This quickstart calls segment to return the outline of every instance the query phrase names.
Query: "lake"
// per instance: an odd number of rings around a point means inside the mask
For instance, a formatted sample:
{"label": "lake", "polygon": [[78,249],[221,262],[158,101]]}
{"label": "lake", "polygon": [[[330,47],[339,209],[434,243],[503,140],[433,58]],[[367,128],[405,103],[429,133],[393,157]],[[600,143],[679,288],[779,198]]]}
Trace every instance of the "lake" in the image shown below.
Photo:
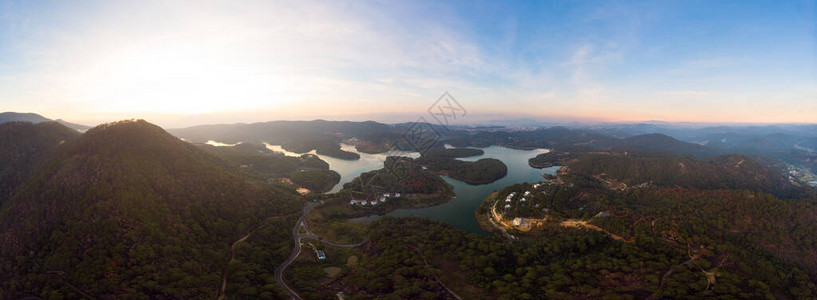
{"label": "lake", "polygon": [[[394,211],[388,214],[392,216],[421,216],[445,222],[471,233],[483,235],[489,235],[489,233],[481,229],[474,215],[474,211],[489,194],[495,191],[514,184],[526,182],[530,183],[543,181],[542,173],[553,174],[560,168],[557,166],[544,169],[531,168],[527,160],[541,153],[547,153],[547,149],[525,150],[519,150],[496,146],[491,146],[486,148],[480,148],[486,153],[481,156],[464,158],[460,160],[473,161],[483,158],[497,158],[507,165],[508,171],[506,176],[490,184],[474,185],[445,176],[442,178],[454,187],[455,198],[448,202],[441,205],[417,209],[403,209]],[[375,220],[381,216],[370,216],[351,220],[358,222],[363,222]]]}
{"label": "lake", "polygon": [[[353,145],[345,144],[341,143],[341,149],[347,151],[356,153],[360,155],[360,160],[347,160],[335,158],[324,155],[319,155],[313,150],[307,153],[318,155],[323,160],[329,163],[330,169],[338,172],[341,176],[339,183],[332,188],[328,193],[334,193],[340,191],[344,184],[356,178],[362,173],[383,168],[383,163],[388,155],[386,153],[376,154],[370,154],[358,152]],[[281,152],[288,156],[300,156],[301,154],[296,153],[285,150],[279,145],[272,145],[265,143],[267,148],[275,152]],[[419,153],[415,152],[405,153],[401,151],[401,155],[415,158],[419,157]]]}
{"label": "lake", "polygon": [[[442,178],[454,187],[455,198],[441,205],[417,209],[403,209],[394,211],[388,214],[392,216],[421,216],[445,222],[471,233],[486,235],[490,234],[481,229],[474,216],[474,212],[484,199],[492,192],[514,184],[526,182],[530,183],[543,181],[542,173],[555,174],[559,166],[543,169],[531,168],[527,160],[541,153],[549,152],[545,149],[525,150],[512,149],[498,146],[481,148],[485,153],[480,156],[460,158],[465,161],[474,161],[484,158],[494,158],[500,160],[509,168],[506,176],[490,184],[474,185],[445,176]],[[358,160],[346,160],[334,158],[323,155],[318,155],[323,160],[328,162],[331,170],[338,172],[341,176],[340,182],[328,193],[333,193],[339,191],[343,185],[357,177],[362,173],[382,168],[387,154],[369,154],[357,152],[353,145],[341,144],[343,150],[357,153],[362,157]],[[290,156],[300,156],[300,154],[284,150],[278,145],[264,144],[268,149]],[[355,222],[366,222],[375,220],[381,216],[370,216],[351,220]],[[419,153],[413,152],[400,154],[414,158],[419,157]],[[221,143],[213,142],[209,144],[229,146]],[[310,153],[317,155],[313,149]]]}

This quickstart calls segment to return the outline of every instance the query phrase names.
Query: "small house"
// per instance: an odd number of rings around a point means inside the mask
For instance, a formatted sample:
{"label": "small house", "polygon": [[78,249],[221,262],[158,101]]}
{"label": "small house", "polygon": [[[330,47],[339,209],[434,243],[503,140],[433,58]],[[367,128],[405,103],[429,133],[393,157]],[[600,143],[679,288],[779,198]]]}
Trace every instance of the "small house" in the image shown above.
{"label": "small house", "polygon": [[319,260],[322,260],[326,259],[326,255],[325,255],[324,251],[320,250],[316,250],[316,255]]}

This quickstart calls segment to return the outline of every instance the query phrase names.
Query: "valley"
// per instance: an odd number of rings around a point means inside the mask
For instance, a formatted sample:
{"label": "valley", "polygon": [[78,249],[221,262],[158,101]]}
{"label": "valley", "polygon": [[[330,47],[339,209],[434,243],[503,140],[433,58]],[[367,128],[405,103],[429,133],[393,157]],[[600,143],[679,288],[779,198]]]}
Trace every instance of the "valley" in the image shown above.
{"label": "valley", "polygon": [[415,0],[181,1],[177,0],[57,1],[0,0],[0,243],[0,300],[292,299],[299,300],[740,299],[817,299],[817,10],[817,0],[771,1],[441,1]]}
{"label": "valley", "polygon": [[[622,295],[658,297],[672,294],[709,295],[734,294],[800,296],[810,293],[809,279],[817,268],[811,250],[815,190],[777,167],[771,160],[745,155],[689,156],[691,152],[657,152],[647,138],[586,143],[587,133],[557,129],[563,135],[556,141],[539,140],[554,133],[524,135],[521,145],[551,145],[552,149],[519,150],[497,145],[473,146],[483,133],[454,134],[427,153],[398,150],[366,154],[348,142],[362,143],[366,138],[351,132],[334,140],[339,148],[359,158],[343,159],[306,147],[294,152],[265,140],[215,140],[206,136],[207,143],[184,142],[143,120],[110,123],[78,134],[55,123],[0,123],[0,134],[22,141],[4,151],[7,170],[30,170],[6,181],[1,218],[6,255],[44,267],[44,273],[31,273],[12,260],[3,260],[4,271],[31,286],[39,286],[40,294],[90,295],[106,298],[116,286],[136,294],[201,295],[310,299],[334,297],[338,294],[366,299],[389,295],[402,297],[491,299],[535,294],[558,298]],[[91,251],[100,243],[125,243],[140,249],[89,253],[78,265],[55,264],[54,256],[36,253]],[[86,207],[84,215],[107,225],[92,229],[78,225],[76,214],[63,215],[53,210]],[[111,269],[93,269],[87,263],[107,260],[109,267],[130,266],[133,277],[108,278]],[[14,223],[14,216],[45,216],[46,223]],[[79,236],[81,241],[65,249],[48,242]],[[505,171],[491,173],[475,163],[493,160]],[[27,294],[25,286],[9,282],[2,289],[14,294]],[[176,247],[193,248],[198,256],[184,259]],[[60,198],[43,198],[31,189],[58,192]],[[783,280],[768,275],[781,268],[793,274]],[[144,264],[157,256],[176,257],[162,264]],[[113,219],[94,217],[102,210],[118,211]],[[62,226],[62,221],[88,230],[86,234]],[[139,208],[146,200],[163,213]],[[188,186],[210,189],[179,194]],[[40,249],[27,259],[20,249]],[[576,289],[577,284],[595,284],[598,288]],[[490,175],[484,182],[466,174]],[[699,289],[690,283],[703,279],[707,284]],[[764,282],[768,285],[745,285],[743,280]],[[177,233],[194,238],[174,241]],[[574,264],[592,257],[594,264]],[[60,232],[43,241],[49,230]],[[86,280],[103,281],[106,285],[91,284]],[[36,232],[29,239],[19,232]],[[155,226],[173,228],[169,233]],[[178,204],[199,201],[202,205]]]}

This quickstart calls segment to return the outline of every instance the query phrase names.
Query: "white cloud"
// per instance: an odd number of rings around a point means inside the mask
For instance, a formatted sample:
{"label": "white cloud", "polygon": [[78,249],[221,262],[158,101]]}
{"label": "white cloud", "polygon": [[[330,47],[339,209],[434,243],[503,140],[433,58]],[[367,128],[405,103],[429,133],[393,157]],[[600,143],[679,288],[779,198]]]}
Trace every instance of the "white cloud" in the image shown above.
{"label": "white cloud", "polygon": [[673,90],[671,91],[660,91],[655,93],[658,95],[679,96],[690,97],[704,97],[716,95],[718,94],[716,93],[706,91],[688,90]]}
{"label": "white cloud", "polygon": [[[66,28],[58,28],[51,24],[39,24],[32,36],[40,37],[37,42],[28,46],[25,55],[34,61],[26,71],[4,81],[0,88],[0,98],[47,103],[53,100],[81,99],[92,106],[74,108],[87,112],[134,112],[195,113],[225,110],[269,108],[306,100],[328,105],[343,99],[381,99],[385,96],[414,97],[427,89],[443,90],[452,84],[467,89],[468,82],[456,78],[463,72],[483,65],[478,47],[458,33],[436,23],[404,24],[381,13],[375,8],[354,2],[348,3],[276,2],[243,3],[209,2],[192,7],[179,2],[123,2],[109,3],[87,14],[57,17],[68,23]],[[344,106],[355,106],[354,102],[345,102]],[[406,91],[405,83],[414,86]]]}

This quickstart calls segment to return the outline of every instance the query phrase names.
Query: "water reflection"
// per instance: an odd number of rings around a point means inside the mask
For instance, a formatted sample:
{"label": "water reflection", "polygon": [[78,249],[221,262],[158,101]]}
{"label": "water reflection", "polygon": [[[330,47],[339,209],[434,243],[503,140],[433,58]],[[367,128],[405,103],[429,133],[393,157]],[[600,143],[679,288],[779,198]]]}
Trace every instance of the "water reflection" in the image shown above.
{"label": "water reflection", "polygon": [[[442,178],[454,187],[456,198],[444,204],[426,208],[397,210],[388,214],[394,216],[422,216],[445,222],[469,232],[484,235],[490,234],[481,229],[473,213],[484,198],[494,191],[514,184],[526,182],[531,183],[544,180],[542,174],[554,174],[559,168],[558,166],[544,169],[531,168],[527,160],[541,153],[549,152],[545,149],[525,150],[510,149],[498,146],[492,146],[481,149],[486,153],[481,156],[462,158],[462,160],[473,161],[484,158],[492,158],[499,159],[508,166],[508,172],[506,176],[490,184],[474,185],[445,176]],[[365,222],[375,220],[380,216],[370,216],[351,220],[357,222]]]}
{"label": "water reflection", "polygon": [[[360,155],[360,159],[356,160],[347,160],[335,158],[323,155],[316,154],[314,149],[308,153],[317,155],[323,160],[328,162],[331,170],[338,172],[341,176],[340,182],[327,193],[334,193],[340,191],[344,184],[356,178],[362,173],[382,168],[385,160],[388,154],[384,153],[378,154],[370,154],[358,152],[353,145],[341,143],[341,149],[347,151],[356,153]],[[267,148],[276,152],[281,152],[288,156],[300,156],[301,154],[288,151],[284,149],[279,145],[272,145],[264,143]],[[401,155],[415,158],[419,157],[419,153],[415,152],[411,152],[407,153],[401,152]]]}

